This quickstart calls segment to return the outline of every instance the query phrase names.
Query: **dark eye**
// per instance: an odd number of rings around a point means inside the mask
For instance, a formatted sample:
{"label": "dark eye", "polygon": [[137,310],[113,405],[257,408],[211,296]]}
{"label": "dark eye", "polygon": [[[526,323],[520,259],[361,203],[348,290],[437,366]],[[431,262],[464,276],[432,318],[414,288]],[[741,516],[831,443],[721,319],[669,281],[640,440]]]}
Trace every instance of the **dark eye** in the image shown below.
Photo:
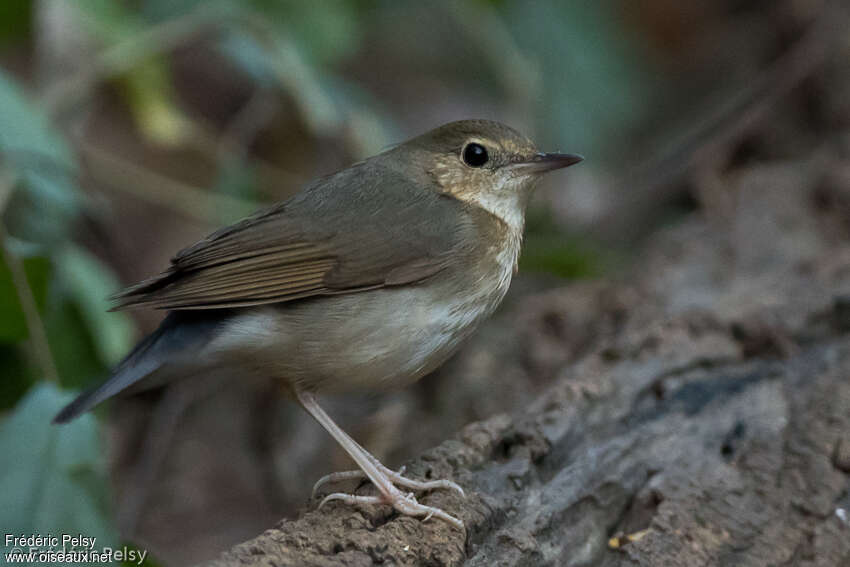
{"label": "dark eye", "polygon": [[487,163],[489,157],[486,148],[480,144],[476,143],[468,143],[463,150],[462,155],[463,162],[471,167],[480,167]]}

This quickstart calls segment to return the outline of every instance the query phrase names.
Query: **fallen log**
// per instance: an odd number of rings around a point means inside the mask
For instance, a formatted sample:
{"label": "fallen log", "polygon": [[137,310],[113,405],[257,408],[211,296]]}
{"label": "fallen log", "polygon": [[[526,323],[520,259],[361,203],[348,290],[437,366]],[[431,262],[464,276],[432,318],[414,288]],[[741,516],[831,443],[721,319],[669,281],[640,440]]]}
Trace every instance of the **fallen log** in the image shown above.
{"label": "fallen log", "polygon": [[337,503],[301,514],[222,554],[208,566],[501,565],[660,565],[681,566],[720,565],[836,565],[850,562],[850,490],[850,341],[850,184],[834,171],[849,167],[832,159],[809,162],[754,166],[732,174],[725,180],[737,203],[732,214],[719,218],[696,214],[652,237],[628,279],[577,284],[525,299],[526,322],[509,328],[514,344],[529,346],[519,359],[498,367],[506,372],[552,372],[553,384],[529,406],[467,426],[452,438],[407,463],[407,474],[415,478],[450,478],[465,487],[467,498],[439,490],[420,499],[464,520],[465,534],[442,522],[399,517],[388,506],[353,507]]}

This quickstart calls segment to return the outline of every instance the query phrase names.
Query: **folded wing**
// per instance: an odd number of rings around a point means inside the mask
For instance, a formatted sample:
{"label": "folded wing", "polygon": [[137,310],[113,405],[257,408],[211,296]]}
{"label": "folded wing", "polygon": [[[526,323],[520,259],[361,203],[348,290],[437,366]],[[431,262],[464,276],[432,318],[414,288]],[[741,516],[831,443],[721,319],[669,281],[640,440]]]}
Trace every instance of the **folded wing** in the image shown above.
{"label": "folded wing", "polygon": [[314,183],[294,198],[216,232],[174,256],[170,267],[160,275],[129,288],[118,295],[116,309],[144,306],[171,310],[229,308],[290,301],[313,296],[354,292],[381,287],[411,284],[424,280],[464,257],[475,227],[466,205],[448,197],[415,185],[398,174],[362,164]]}

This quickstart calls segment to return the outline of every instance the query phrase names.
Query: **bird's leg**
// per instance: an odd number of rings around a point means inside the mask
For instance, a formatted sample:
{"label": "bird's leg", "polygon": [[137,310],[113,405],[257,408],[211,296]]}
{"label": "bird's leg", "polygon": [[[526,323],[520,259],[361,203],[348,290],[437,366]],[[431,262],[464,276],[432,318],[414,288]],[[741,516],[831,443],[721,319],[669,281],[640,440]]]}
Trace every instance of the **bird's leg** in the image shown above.
{"label": "bird's leg", "polygon": [[[318,404],[312,393],[295,390],[295,395],[300,404],[319,422],[351,457],[379,492],[381,496],[361,496],[339,493],[335,493],[325,497],[319,507],[332,500],[341,500],[350,504],[364,503],[368,504],[381,503],[388,503],[401,514],[428,519],[432,517],[440,518],[460,529],[464,527],[460,520],[437,508],[426,506],[418,503],[412,493],[404,494],[394,485],[390,476],[402,477],[382,465],[342,430]],[[349,473],[344,473],[345,477],[334,477],[338,479],[357,478]],[[385,471],[392,473],[389,476]]]}
{"label": "bird's leg", "polygon": [[[459,485],[449,480],[442,479],[431,481],[418,481],[404,477],[405,466],[401,467],[397,472],[383,465],[379,460],[366,450],[355,440],[349,437],[352,443],[356,445],[359,449],[378,469],[382,473],[396,485],[402,486],[417,491],[428,491],[436,489],[453,489],[465,498],[465,493]],[[313,487],[312,495],[314,499],[319,488],[327,483],[334,483],[349,480],[364,479],[368,477],[361,469],[331,473],[319,479]]]}
{"label": "bird's leg", "polygon": [[[405,466],[401,467],[397,472],[385,466],[361,446],[356,444],[380,471],[396,485],[422,492],[438,489],[449,489],[457,491],[461,496],[465,496],[463,489],[457,484],[449,480],[444,479],[429,481],[418,481],[404,477]],[[319,488],[326,484],[368,478],[362,470],[351,470],[331,473],[320,478],[315,484],[312,491],[312,496],[314,499]]]}

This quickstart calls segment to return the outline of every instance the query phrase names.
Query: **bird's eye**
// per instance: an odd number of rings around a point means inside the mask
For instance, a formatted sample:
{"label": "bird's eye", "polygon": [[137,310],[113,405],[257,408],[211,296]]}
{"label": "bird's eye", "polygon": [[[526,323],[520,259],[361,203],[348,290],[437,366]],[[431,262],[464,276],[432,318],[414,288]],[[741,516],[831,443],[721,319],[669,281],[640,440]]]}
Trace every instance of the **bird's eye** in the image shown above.
{"label": "bird's eye", "polygon": [[471,167],[480,167],[487,163],[489,159],[488,153],[485,147],[477,143],[469,143],[464,148],[462,152],[462,158],[464,163]]}

